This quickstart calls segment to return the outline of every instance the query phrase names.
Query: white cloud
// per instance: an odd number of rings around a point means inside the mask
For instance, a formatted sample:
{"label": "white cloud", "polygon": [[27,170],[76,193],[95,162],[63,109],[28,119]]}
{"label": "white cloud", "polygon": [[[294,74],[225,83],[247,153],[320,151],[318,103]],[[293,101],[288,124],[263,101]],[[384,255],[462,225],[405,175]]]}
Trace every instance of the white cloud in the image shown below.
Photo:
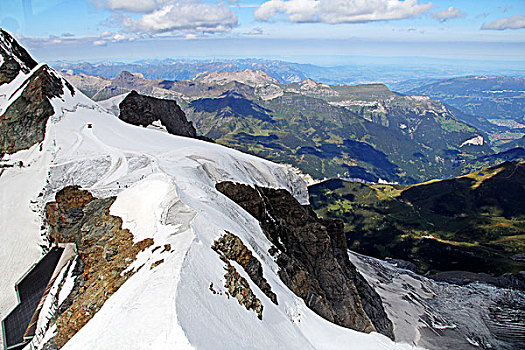
{"label": "white cloud", "polygon": [[525,15],[513,15],[513,16],[501,18],[495,20],[487,23],[484,23],[481,27],[482,30],[496,30],[517,29],[521,29],[525,28]]}
{"label": "white cloud", "polygon": [[161,7],[165,4],[171,0],[97,0],[96,3],[100,6],[112,11],[119,11],[135,13],[149,13]]}
{"label": "white cloud", "polygon": [[92,45],[99,46],[106,46],[107,44],[108,43],[104,40],[96,40],[92,42],[94,44]]}
{"label": "white cloud", "polygon": [[244,34],[251,35],[262,35],[263,33],[263,29],[260,27],[255,27],[253,28],[248,32]]}
{"label": "white cloud", "polygon": [[15,35],[16,39],[21,41],[23,45],[31,49],[33,48],[50,46],[60,44],[69,44],[74,43],[79,39],[73,38],[62,39],[58,37],[53,35],[49,35],[48,37],[26,37],[22,35],[18,34],[19,35]]}
{"label": "white cloud", "polygon": [[332,24],[345,23],[353,23],[403,19],[418,16],[428,11],[432,7],[432,3],[424,3],[420,4],[417,0],[406,0],[402,1],[398,0],[268,0],[256,9],[254,13],[255,19],[261,21],[266,21],[283,18],[292,22],[319,22]]}
{"label": "white cloud", "polygon": [[112,41],[116,42],[123,41],[128,39],[125,35],[119,34],[115,34],[114,36],[113,34]]}
{"label": "white cloud", "polygon": [[[141,34],[155,34],[171,32],[179,32],[185,34],[189,32],[203,32],[208,33],[229,31],[238,24],[237,16],[223,0],[212,0],[205,3],[200,0],[92,0],[99,6],[103,7],[113,12],[111,21],[112,25],[122,26],[125,31]],[[227,0],[231,2],[237,0]]]}
{"label": "white cloud", "polygon": [[451,6],[444,10],[437,12],[433,14],[433,18],[434,18],[442,22],[444,22],[450,19],[452,19],[466,17],[467,14],[463,11],[457,8],[455,8]]}
{"label": "white cloud", "polygon": [[180,31],[224,32],[229,31],[238,24],[238,19],[236,15],[230,8],[220,4],[214,5],[192,2],[187,3],[177,3],[164,6],[137,19],[124,16],[120,18],[121,23],[129,30],[135,32],[142,32],[152,34]]}

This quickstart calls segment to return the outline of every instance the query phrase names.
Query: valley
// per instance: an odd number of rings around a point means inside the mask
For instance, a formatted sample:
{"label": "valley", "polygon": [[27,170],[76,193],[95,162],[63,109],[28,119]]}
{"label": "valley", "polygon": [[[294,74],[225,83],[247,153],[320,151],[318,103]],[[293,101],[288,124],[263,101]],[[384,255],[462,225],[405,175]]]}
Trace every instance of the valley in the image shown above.
{"label": "valley", "polygon": [[[310,183],[310,201],[319,216],[344,220],[349,249],[382,259],[390,258],[412,262],[419,273],[430,273],[439,276],[444,272],[462,270],[461,276],[503,285],[515,283],[523,287],[522,277],[517,274],[525,268],[520,256],[523,252],[524,215],[505,206],[513,198],[512,206],[517,210],[523,206],[522,190],[525,179],[522,175],[525,150],[517,141],[505,148],[492,146],[493,135],[505,127],[516,127],[515,123],[495,124],[486,117],[466,114],[462,105],[451,107],[423,95],[401,95],[380,84],[354,85],[327,85],[310,79],[284,84],[261,71],[247,70],[234,72],[205,72],[185,81],[148,80],[142,74],[123,72],[114,79],[108,79],[93,96],[118,116],[120,102],[132,88],[143,94],[177,100],[200,134],[221,144],[274,161],[293,165],[302,172]],[[499,280],[468,273],[493,275],[514,274]],[[73,82],[79,76],[70,76]],[[511,177],[502,176],[511,172]]]}
{"label": "valley", "polygon": [[[407,91],[407,93],[415,93],[427,95],[459,110],[466,114],[463,120],[472,124],[488,134],[492,144],[497,150],[502,151],[510,149],[525,136],[525,116],[523,112],[525,107],[525,79],[519,77],[497,76],[468,76],[437,81],[427,85],[423,85]],[[524,145],[522,139],[520,145]]]}
{"label": "valley", "polygon": [[[149,80],[138,74],[124,72],[104,85],[92,96],[117,112],[118,96],[134,90],[146,95],[177,100],[200,134],[228,146],[278,162],[291,164],[317,179],[336,177],[341,178],[356,178],[372,182],[385,181],[390,182],[411,183],[459,175],[463,164],[493,153],[482,132],[459,120],[451,110],[437,101],[421,96],[405,96],[392,92],[383,84],[347,86],[331,86],[308,79],[298,83],[282,84],[263,72],[250,70],[235,73],[217,72],[202,74],[191,80],[183,81]],[[69,78],[83,89],[77,75]],[[112,107],[107,103],[116,98]]]}
{"label": "valley", "polygon": [[[519,79],[510,80],[518,86],[503,100],[491,100],[472,87],[471,77],[442,80],[422,72],[404,85],[413,92],[402,94],[379,82],[359,83],[367,73],[372,78],[385,72],[322,67],[260,59],[210,60],[146,60],[137,63],[62,64],[60,71],[34,60],[10,33],[0,29],[0,269],[4,272],[0,292],[0,342],[6,350],[149,349],[340,349],[348,346],[366,350],[389,349],[521,349],[525,338],[525,151],[521,134]],[[482,91],[493,95],[497,84],[510,82],[500,76]],[[410,68],[401,67],[390,75],[408,79]],[[505,111],[496,117],[491,103]]]}
{"label": "valley", "polygon": [[[343,220],[350,250],[384,259],[389,258],[406,260],[414,263],[418,273],[431,273],[460,270],[499,276],[505,273],[518,273],[525,270],[523,255],[525,239],[525,215],[523,203],[525,184],[525,162],[506,162],[497,166],[481,170],[461,177],[445,180],[437,180],[410,186],[356,183],[339,180],[329,180],[309,187],[310,201],[319,215]],[[523,289],[523,277],[516,276]]]}

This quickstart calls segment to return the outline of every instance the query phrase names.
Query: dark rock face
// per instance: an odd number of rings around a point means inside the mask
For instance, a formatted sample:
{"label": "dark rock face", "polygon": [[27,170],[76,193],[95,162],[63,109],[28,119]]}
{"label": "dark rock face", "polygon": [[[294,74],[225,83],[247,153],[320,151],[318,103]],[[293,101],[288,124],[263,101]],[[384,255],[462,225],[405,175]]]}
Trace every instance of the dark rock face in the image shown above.
{"label": "dark rock face", "polygon": [[[44,65],[31,75],[28,82],[20,96],[8,107],[4,114],[0,116],[0,154],[5,153],[13,153],[23,149],[27,149],[44,140],[46,125],[48,118],[54,114],[54,110],[49,100],[54,97],[60,96],[64,93],[62,80],[52,73],[50,68]],[[73,91],[71,86],[67,86]]]}
{"label": "dark rock face", "polygon": [[297,295],[302,298],[311,309],[326,319],[342,326],[365,332],[377,331],[393,338],[393,327],[385,312],[379,295],[372,289],[349,261],[342,222],[335,220],[323,220],[318,218],[310,206],[301,206],[286,190],[255,187],[229,182],[223,182],[216,185],[217,189],[238,204],[259,221],[264,232],[276,248],[271,252],[281,269],[280,276],[283,282]]}
{"label": "dark rock face", "polygon": [[133,275],[134,271],[123,273],[126,269],[135,259],[137,254],[153,244],[153,239],[148,238],[136,243],[133,242],[133,235],[128,229],[122,229],[122,219],[109,214],[109,210],[116,197],[100,199],[93,197],[88,191],[82,190],[75,186],[68,186],[57,193],[55,202],[46,203],[46,217],[50,230],[49,234],[51,242],[66,243],[75,243],[78,254],[76,269],[78,276],[75,287],[65,304],[61,306],[56,317],[57,334],[51,344],[59,349],[90,320],[100,309],[108,298],[119,289],[122,284]]}
{"label": "dark rock face", "polygon": [[0,29],[0,54],[4,60],[0,68],[0,84],[9,83],[17,76],[20,71],[27,73],[35,67],[36,67],[37,63],[27,52],[24,48],[20,46],[12,36],[4,30]]}
{"label": "dark rock face", "polygon": [[131,91],[119,105],[120,111],[119,119],[134,125],[140,125],[146,127],[156,121],[160,120],[170,134],[196,138],[196,131],[192,123],[188,122],[184,113],[175,101],[160,99],[152,97],[140,95],[135,91]]}

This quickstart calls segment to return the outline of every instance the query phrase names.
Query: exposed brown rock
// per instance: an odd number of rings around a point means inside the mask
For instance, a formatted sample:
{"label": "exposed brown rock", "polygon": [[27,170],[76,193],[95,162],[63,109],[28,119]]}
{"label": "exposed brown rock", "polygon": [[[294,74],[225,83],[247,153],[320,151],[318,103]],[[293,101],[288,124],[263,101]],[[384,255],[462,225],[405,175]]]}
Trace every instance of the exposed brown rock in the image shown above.
{"label": "exposed brown rock", "polygon": [[151,264],[150,269],[153,269],[158,266],[164,262],[164,259],[159,259],[161,260],[155,261],[155,262]]}
{"label": "exposed brown rock", "polygon": [[55,202],[46,203],[46,216],[50,229],[49,235],[52,240],[57,240],[60,231],[60,240],[64,240],[68,239],[72,240],[76,240],[78,233],[74,230],[70,230],[83,219],[84,215],[83,210],[86,205],[95,199],[90,192],[81,189],[77,186],[68,186],[57,192]]}
{"label": "exposed brown rock", "polygon": [[57,334],[54,340],[55,345],[60,348],[94,316],[107,300],[134,272],[122,273],[135,260],[138,253],[153,244],[153,240],[149,238],[136,243],[133,242],[133,235],[128,229],[122,229],[122,219],[109,214],[109,210],[116,197],[101,199],[94,198],[88,191],[82,190],[75,186],[65,188],[57,193],[55,202],[46,204],[46,212],[52,240],[61,243],[72,242],[76,243],[78,254],[83,264],[83,273],[81,277],[81,284],[66,309],[62,310],[56,321],[57,329]]}
{"label": "exposed brown rock", "polygon": [[215,241],[211,248],[221,255],[225,261],[229,260],[233,260],[243,267],[253,281],[274,304],[278,304],[276,294],[271,289],[271,287],[263,275],[263,270],[260,262],[244,244],[240,238],[230,232],[226,231],[226,234]]}
{"label": "exposed brown rock", "polygon": [[281,269],[279,275],[282,280],[293,292],[304,300],[307,306],[324,318],[339,325],[365,332],[377,331],[393,338],[393,327],[384,310],[380,297],[366,282],[349,261],[342,221],[319,219],[310,206],[301,206],[287,190],[255,187],[229,182],[223,182],[216,185],[217,189],[233,200],[259,221],[263,230],[268,238],[275,246],[272,253]]}
{"label": "exposed brown rock", "polygon": [[225,278],[225,286],[229,293],[229,295],[236,299],[240,304],[245,306],[248,310],[253,309],[257,314],[258,318],[262,320],[263,305],[259,299],[255,295],[249,285],[246,279],[240,275],[232,265],[227,260],[225,268],[226,272],[224,276]]}

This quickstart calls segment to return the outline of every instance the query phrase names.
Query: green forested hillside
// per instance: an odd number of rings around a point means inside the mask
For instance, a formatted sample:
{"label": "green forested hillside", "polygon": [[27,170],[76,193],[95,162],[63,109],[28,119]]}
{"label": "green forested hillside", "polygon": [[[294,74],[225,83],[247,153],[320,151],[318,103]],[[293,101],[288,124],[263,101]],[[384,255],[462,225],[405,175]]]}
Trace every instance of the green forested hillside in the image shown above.
{"label": "green forested hillside", "polygon": [[483,137],[476,129],[456,119],[453,114],[442,105],[432,100],[401,96],[391,92],[383,85],[348,87],[330,87],[319,84],[308,90],[296,88],[290,83],[281,96],[268,99],[259,98],[255,92],[252,96],[231,91],[218,96],[194,99],[185,106],[188,118],[194,121],[198,132],[220,143],[279,162],[290,163],[317,178],[337,177],[362,179],[373,182],[384,180],[403,183],[413,183],[439,177],[453,176],[457,167],[461,162],[491,153],[489,145],[471,142]]}
{"label": "green forested hillside", "polygon": [[525,253],[525,162],[506,162],[500,165],[448,180],[438,180],[410,186],[388,185],[374,185],[338,180],[330,180],[310,187],[310,199],[314,209],[322,216],[344,220],[350,249],[381,258],[390,257],[412,261],[417,265],[419,272],[460,270],[498,274],[509,272],[518,272],[525,269],[525,261],[517,259],[517,255]]}

